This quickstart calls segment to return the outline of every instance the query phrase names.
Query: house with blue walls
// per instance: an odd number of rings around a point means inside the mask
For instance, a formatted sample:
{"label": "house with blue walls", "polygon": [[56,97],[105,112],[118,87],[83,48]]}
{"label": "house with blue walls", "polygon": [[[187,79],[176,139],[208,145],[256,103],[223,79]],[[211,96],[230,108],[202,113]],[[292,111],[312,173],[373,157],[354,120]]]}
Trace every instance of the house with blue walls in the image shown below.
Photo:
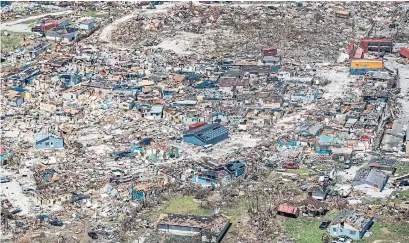
{"label": "house with blue walls", "polygon": [[107,110],[114,104],[113,100],[110,99],[106,99],[106,101],[105,99],[101,105],[101,108],[105,110]]}
{"label": "house with blue walls", "polygon": [[174,89],[168,88],[162,90],[162,95],[163,99],[170,99],[174,97],[174,95],[178,93],[179,91],[179,89],[177,88],[172,88]]}
{"label": "house with blue walls", "polygon": [[53,135],[49,135],[40,140],[36,140],[35,145],[36,149],[54,149],[63,148],[64,146],[64,142],[63,138],[60,138],[56,136]]}
{"label": "house with blue walls", "polygon": [[225,185],[229,183],[234,180],[234,179],[243,175],[245,171],[245,161],[239,160],[231,161],[224,165],[216,166],[207,164],[200,164],[202,169],[199,173],[195,173],[192,177],[191,181],[194,183],[199,184],[203,186],[210,186]]}
{"label": "house with blue walls", "polygon": [[59,77],[59,79],[61,83],[61,87],[65,89],[71,88],[72,87],[82,82],[82,76],[78,74],[74,73],[72,74],[68,73],[66,74],[61,74]]}
{"label": "house with blue walls", "polygon": [[354,212],[356,211],[345,210],[339,213],[336,217],[330,224],[327,229],[329,233],[332,237],[348,237],[354,240],[360,240],[366,232],[373,224],[373,217],[371,217]]}
{"label": "house with blue walls", "polygon": [[218,176],[218,180],[220,184],[225,185],[229,183],[236,178],[241,176],[244,174],[245,168],[245,163],[244,161],[236,160],[237,161],[232,161],[215,169],[217,172]]}
{"label": "house with blue walls", "polygon": [[195,88],[199,89],[212,88],[216,88],[217,86],[215,81],[208,80],[205,80],[197,82],[192,86]]}
{"label": "house with blue walls", "polygon": [[3,161],[7,159],[12,157],[13,155],[11,151],[7,149],[6,148],[4,145],[1,148],[0,162],[1,161]]}
{"label": "house with blue walls", "polygon": [[11,106],[17,106],[17,107],[22,105],[24,102],[24,98],[19,95],[9,98],[8,104]]}
{"label": "house with blue walls", "polygon": [[150,110],[149,111],[148,113],[147,111],[146,117],[154,120],[158,120],[162,119],[163,115],[163,108],[165,107],[161,106],[152,106]]}
{"label": "house with blue walls", "polygon": [[185,125],[190,125],[194,124],[198,122],[203,122],[204,120],[201,116],[200,118],[200,114],[188,114],[190,113],[186,114],[180,115],[180,119],[182,124]]}
{"label": "house with blue walls", "polygon": [[202,186],[213,186],[217,184],[217,176],[216,172],[212,171],[205,171],[196,174],[192,176],[191,181],[193,183],[198,184]]}
{"label": "house with blue walls", "polygon": [[318,155],[327,155],[327,156],[331,155],[331,151],[329,147],[324,145],[320,146],[319,146],[315,149],[315,153]]}
{"label": "house with blue walls", "polygon": [[83,21],[79,23],[79,29],[84,30],[89,30],[95,27],[95,21],[91,19],[89,19],[84,21]]}
{"label": "house with blue walls", "polygon": [[229,120],[229,116],[227,114],[220,112],[212,114],[212,122],[228,122]]}

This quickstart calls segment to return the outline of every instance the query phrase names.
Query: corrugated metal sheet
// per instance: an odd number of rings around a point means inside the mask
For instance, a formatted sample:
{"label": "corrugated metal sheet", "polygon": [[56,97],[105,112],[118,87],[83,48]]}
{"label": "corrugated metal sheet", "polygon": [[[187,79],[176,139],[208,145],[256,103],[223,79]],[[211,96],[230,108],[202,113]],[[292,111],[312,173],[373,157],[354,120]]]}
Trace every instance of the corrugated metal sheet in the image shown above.
{"label": "corrugated metal sheet", "polygon": [[383,60],[373,59],[355,59],[357,60],[352,60],[351,63],[350,68],[353,69],[383,69],[384,67]]}
{"label": "corrugated metal sheet", "polygon": [[409,48],[401,48],[399,54],[400,52],[400,55],[404,57],[409,58]]}
{"label": "corrugated metal sheet", "polygon": [[354,56],[355,59],[359,59],[362,58],[363,50],[363,49],[359,47],[358,49],[357,47],[357,49]]}

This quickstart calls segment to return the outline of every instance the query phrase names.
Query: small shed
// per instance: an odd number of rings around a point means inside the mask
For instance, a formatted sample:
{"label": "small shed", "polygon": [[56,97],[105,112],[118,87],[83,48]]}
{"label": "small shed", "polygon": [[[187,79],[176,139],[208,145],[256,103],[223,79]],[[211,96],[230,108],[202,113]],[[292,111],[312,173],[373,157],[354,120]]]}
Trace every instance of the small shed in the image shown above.
{"label": "small shed", "polygon": [[296,218],[299,216],[299,209],[297,207],[284,204],[282,204],[278,207],[277,212],[277,214],[282,215],[287,217],[291,217]]}
{"label": "small shed", "polygon": [[37,148],[35,149],[48,149],[63,148],[64,143],[63,142],[63,138],[59,138],[55,136],[51,135],[40,140],[36,141],[35,147]]}
{"label": "small shed", "polygon": [[79,28],[83,30],[89,30],[95,27],[95,22],[92,20],[90,19],[79,23]]}

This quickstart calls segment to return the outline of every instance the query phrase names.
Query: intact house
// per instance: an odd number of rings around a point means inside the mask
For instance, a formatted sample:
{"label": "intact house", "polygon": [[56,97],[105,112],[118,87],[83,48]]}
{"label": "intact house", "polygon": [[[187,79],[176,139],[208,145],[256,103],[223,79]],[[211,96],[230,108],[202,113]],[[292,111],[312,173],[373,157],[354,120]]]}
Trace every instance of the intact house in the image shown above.
{"label": "intact house", "polygon": [[201,146],[203,146],[211,144],[215,144],[224,140],[228,138],[229,133],[227,128],[217,123],[212,123],[214,124],[208,124],[204,125],[192,130],[185,131],[183,137],[184,142],[185,142]]}
{"label": "intact house", "polygon": [[152,106],[149,112],[148,111],[145,117],[146,117],[147,119],[158,120],[162,119],[164,106]]}
{"label": "intact house", "polygon": [[342,237],[347,236],[354,240],[358,240],[362,238],[366,231],[372,226],[373,222],[373,217],[369,217],[364,215],[359,214],[353,211],[349,211],[345,210],[340,212],[336,217],[330,224],[327,230],[332,237]]}
{"label": "intact house", "polygon": [[200,237],[202,242],[220,242],[223,237],[231,225],[229,219],[223,216],[197,216],[189,215],[167,214],[162,214],[158,223],[157,224],[157,228],[159,232],[175,235],[189,236],[194,237]]}
{"label": "intact house", "polygon": [[64,140],[63,139],[53,135],[49,135],[39,140],[36,140],[35,145],[36,149],[50,149],[63,148],[64,144]]}

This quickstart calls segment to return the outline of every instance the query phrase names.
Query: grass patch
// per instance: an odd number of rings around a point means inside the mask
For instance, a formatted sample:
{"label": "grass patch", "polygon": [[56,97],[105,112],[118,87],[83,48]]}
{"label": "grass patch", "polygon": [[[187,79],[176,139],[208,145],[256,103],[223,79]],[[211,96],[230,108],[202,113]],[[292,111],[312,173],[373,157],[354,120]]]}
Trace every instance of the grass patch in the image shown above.
{"label": "grass patch", "polygon": [[1,37],[1,49],[5,51],[12,51],[17,49],[22,46],[24,34],[20,33],[15,33],[7,31],[7,33],[10,35],[6,36],[2,34]]}
{"label": "grass patch", "polygon": [[85,16],[90,17],[95,17],[93,18],[99,17],[101,18],[109,16],[109,14],[110,13],[97,11],[93,10],[89,10],[85,12]]}
{"label": "grass patch", "polygon": [[395,175],[399,175],[401,176],[407,174],[409,174],[409,165],[407,164],[401,164],[396,166],[396,170]]}
{"label": "grass patch", "polygon": [[322,236],[325,230],[318,229],[321,221],[314,218],[298,219],[288,218],[283,222],[283,226],[287,233],[287,237],[293,238],[297,239],[297,243],[304,243],[321,242],[322,240]]}
{"label": "grass patch", "polygon": [[165,202],[165,208],[156,212],[155,213],[151,215],[151,217],[153,221],[157,220],[162,213],[171,213],[176,214],[191,215],[208,216],[212,215],[213,211],[208,209],[201,208],[199,204],[194,201],[194,197],[192,196],[187,196],[185,197],[181,196],[177,196],[179,197],[174,197],[169,200]]}
{"label": "grass patch", "polygon": [[6,36],[2,34],[5,32],[2,32],[1,39],[1,49],[4,51],[13,51],[18,49],[18,48],[23,46],[24,37],[28,37],[34,35],[33,33],[27,32],[16,32],[8,31],[6,32],[10,35]]}
{"label": "grass patch", "polygon": [[398,202],[409,201],[409,189],[401,191],[394,191],[392,194],[393,196],[397,196],[395,195],[399,194],[399,197],[397,198],[395,198],[391,201],[396,202]]}
{"label": "grass patch", "polygon": [[335,212],[327,214],[328,215],[318,218],[286,218],[284,221],[282,226],[284,227],[287,233],[287,237],[294,238],[297,240],[297,243],[303,243],[322,242],[322,236],[325,231],[320,229],[319,228],[320,223],[325,220],[331,219],[332,221],[338,213],[336,210]]}
{"label": "grass patch", "polygon": [[409,238],[409,226],[389,224],[377,222],[375,222],[369,230],[369,231],[373,233],[370,237],[361,239],[359,242],[366,243],[378,242],[379,243],[390,243],[388,242],[401,243],[408,242]]}
{"label": "grass patch", "polygon": [[301,168],[297,169],[286,169],[285,172],[287,173],[298,174],[302,179],[306,179],[308,178],[310,173],[309,174],[309,169],[307,168]]}
{"label": "grass patch", "polygon": [[31,25],[36,23],[37,21],[37,19],[30,19],[32,20],[28,20],[18,23],[20,24],[24,24]]}
{"label": "grass patch", "polygon": [[229,218],[232,225],[228,231],[226,236],[229,236],[233,238],[237,237],[240,235],[246,235],[246,228],[241,226],[240,221],[245,221],[246,219],[249,208],[249,200],[247,197],[243,197],[238,199],[235,203],[229,206],[224,206],[226,207],[222,208],[221,213]]}

